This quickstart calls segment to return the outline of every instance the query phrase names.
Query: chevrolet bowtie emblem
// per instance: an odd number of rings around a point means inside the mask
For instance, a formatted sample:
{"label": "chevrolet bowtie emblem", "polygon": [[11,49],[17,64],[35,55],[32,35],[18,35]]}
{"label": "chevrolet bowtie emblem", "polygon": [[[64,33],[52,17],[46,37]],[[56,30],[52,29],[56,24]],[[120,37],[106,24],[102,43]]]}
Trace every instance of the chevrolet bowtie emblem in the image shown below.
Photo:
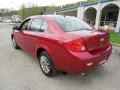
{"label": "chevrolet bowtie emblem", "polygon": [[104,38],[102,38],[101,37],[100,42],[103,42],[104,40]]}

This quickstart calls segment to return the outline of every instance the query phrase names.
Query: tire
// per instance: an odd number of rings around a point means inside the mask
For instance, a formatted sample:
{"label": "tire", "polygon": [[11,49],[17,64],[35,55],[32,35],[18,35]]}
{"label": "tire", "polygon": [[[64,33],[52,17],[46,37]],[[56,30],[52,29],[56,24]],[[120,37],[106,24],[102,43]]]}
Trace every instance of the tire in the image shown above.
{"label": "tire", "polygon": [[39,61],[41,69],[44,75],[46,75],[48,77],[52,77],[58,74],[58,72],[54,67],[54,65],[51,58],[48,54],[48,53],[44,51],[40,53],[39,57]]}
{"label": "tire", "polygon": [[15,38],[13,36],[12,40],[13,46],[15,49],[20,49],[20,48],[17,44]]}

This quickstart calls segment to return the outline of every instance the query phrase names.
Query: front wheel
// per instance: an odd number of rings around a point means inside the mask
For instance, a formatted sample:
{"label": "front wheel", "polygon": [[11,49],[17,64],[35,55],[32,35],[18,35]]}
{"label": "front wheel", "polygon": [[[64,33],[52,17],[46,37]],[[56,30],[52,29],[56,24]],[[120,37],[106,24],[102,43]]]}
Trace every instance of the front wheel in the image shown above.
{"label": "front wheel", "polygon": [[55,76],[58,72],[54,67],[54,65],[50,56],[49,56],[47,52],[43,51],[44,52],[40,53],[39,58],[40,66],[42,71],[46,76],[50,77]]}

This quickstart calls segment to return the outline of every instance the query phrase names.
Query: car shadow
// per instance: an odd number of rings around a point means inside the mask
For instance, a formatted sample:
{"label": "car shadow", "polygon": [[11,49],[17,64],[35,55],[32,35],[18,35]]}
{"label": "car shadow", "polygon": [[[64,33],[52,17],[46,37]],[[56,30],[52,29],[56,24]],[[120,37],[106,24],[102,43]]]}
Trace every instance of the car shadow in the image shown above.
{"label": "car shadow", "polygon": [[68,74],[66,75],[60,74],[52,78],[49,79],[51,79],[58,80],[56,81],[60,83],[58,84],[62,84],[65,83],[63,84],[67,83],[71,84],[71,82],[74,82],[75,85],[88,85],[93,84],[91,83],[96,81],[94,80],[99,80],[97,81],[102,80],[103,80],[108,77],[109,74],[110,76],[111,72],[108,71],[106,67],[102,66],[103,67],[100,67],[97,69],[93,71],[89,72],[88,72],[86,76],[84,76],[80,74]]}

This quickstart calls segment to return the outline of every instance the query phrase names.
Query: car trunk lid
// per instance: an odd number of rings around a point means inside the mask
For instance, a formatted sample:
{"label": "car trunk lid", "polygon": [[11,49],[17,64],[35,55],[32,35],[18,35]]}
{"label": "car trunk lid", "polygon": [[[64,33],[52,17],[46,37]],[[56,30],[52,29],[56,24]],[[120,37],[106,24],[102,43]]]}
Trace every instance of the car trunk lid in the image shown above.
{"label": "car trunk lid", "polygon": [[87,30],[83,30],[81,31],[77,31],[67,32],[69,33],[80,36],[80,39],[82,37],[86,45],[86,47],[89,51],[97,49],[105,46],[109,44],[109,34],[107,32],[101,31],[97,31]]}

